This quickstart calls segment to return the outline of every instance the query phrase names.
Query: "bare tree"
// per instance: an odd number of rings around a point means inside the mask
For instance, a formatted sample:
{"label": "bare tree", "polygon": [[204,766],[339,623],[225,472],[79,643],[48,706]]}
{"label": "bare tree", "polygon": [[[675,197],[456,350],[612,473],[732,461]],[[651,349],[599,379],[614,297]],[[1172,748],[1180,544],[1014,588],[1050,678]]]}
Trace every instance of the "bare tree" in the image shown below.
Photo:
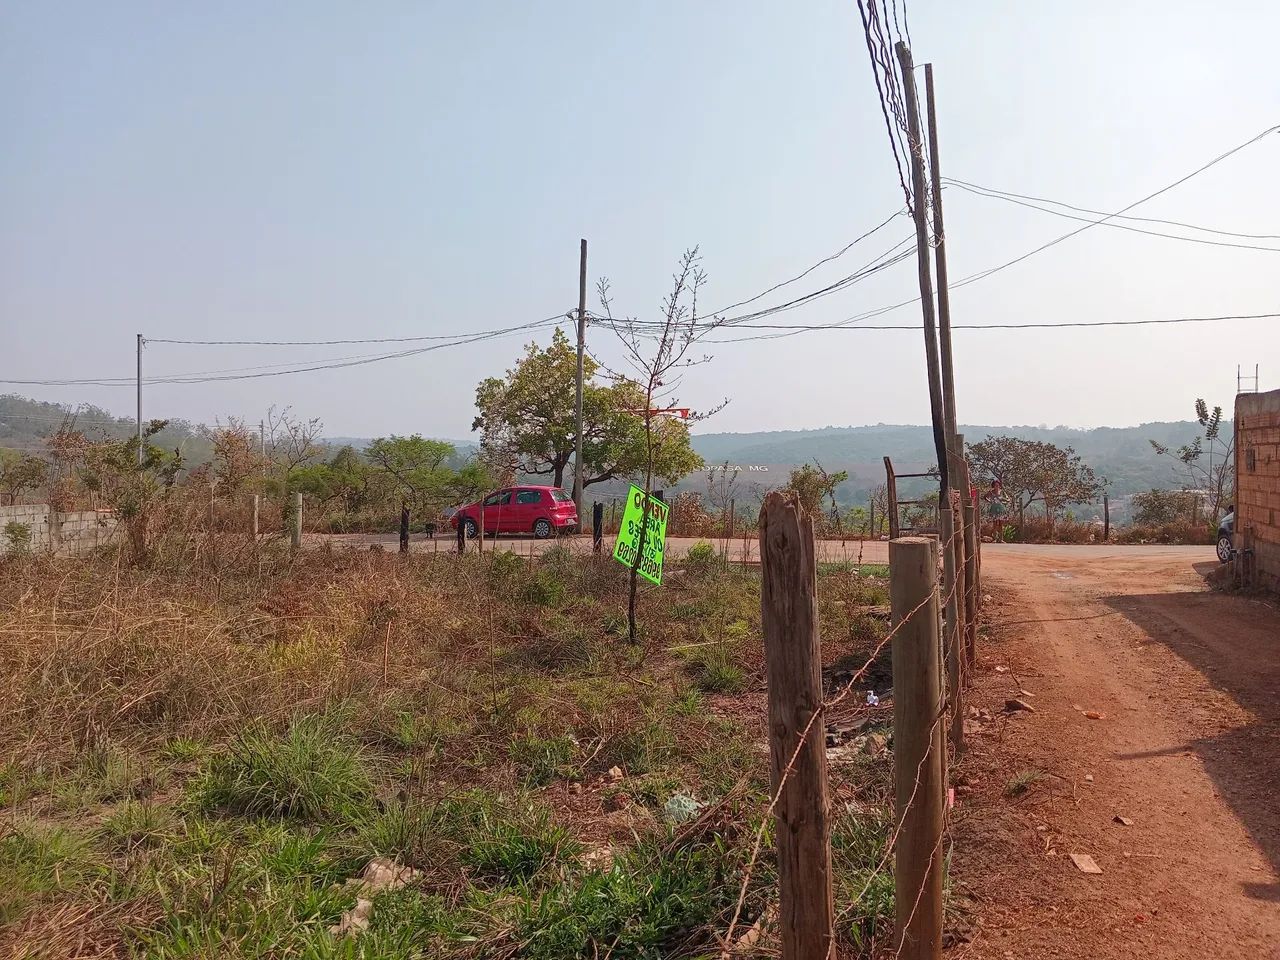
{"label": "bare tree", "polygon": [[301,419],[294,415],[290,406],[277,412],[273,406],[268,412],[265,424],[265,446],[268,460],[282,468],[285,474],[299,466],[315,461],[323,454],[323,448],[318,441],[323,430],[323,423],[319,418]]}
{"label": "bare tree", "polygon": [[[698,313],[698,293],[707,280],[699,265],[700,258],[696,247],[682,254],[674,274],[672,287],[661,304],[661,320],[643,321],[633,317],[614,318],[608,278],[600,278],[598,292],[605,319],[621,342],[625,361],[631,373],[606,370],[616,380],[634,383],[643,391],[644,405],[636,414],[643,418],[645,449],[643,472],[646,499],[651,492],[656,454],[664,433],[661,408],[678,405],[676,393],[688,368],[711,360],[708,354],[695,355],[697,343],[722,323],[722,319],[701,317]],[[629,575],[628,620],[629,642],[636,643],[636,601],[639,571],[649,528],[649,512],[646,508],[643,514],[637,550]],[[710,410],[702,412],[690,411],[682,426],[701,421],[723,408],[727,400]]]}

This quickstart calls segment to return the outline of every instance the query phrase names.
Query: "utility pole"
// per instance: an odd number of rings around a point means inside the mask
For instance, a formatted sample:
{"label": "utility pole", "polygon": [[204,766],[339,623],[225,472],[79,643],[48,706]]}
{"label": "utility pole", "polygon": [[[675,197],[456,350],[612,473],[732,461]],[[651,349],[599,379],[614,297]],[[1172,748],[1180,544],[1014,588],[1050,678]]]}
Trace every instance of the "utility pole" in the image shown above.
{"label": "utility pole", "polygon": [[143,460],[142,396],[143,345],[145,340],[139,332],[136,336],[137,366],[137,395],[136,399],[137,405],[136,422],[137,438],[137,465],[141,468]]}
{"label": "utility pole", "polygon": [[[932,209],[939,331],[944,428],[948,466],[947,475],[953,488],[967,493],[957,424],[947,269],[937,126],[932,64],[925,64],[925,70]],[[964,540],[962,531],[959,536],[945,537],[944,550],[944,586],[948,685],[953,694],[951,738],[959,750],[963,743],[963,717],[959,700],[964,632],[961,627],[962,613],[965,609],[963,593]],[[947,491],[946,514],[955,517],[956,512]]]}
{"label": "utility pole", "polygon": [[[927,192],[919,108],[911,53],[904,41],[895,45],[901,70],[908,124],[908,146],[911,156],[912,205],[916,231],[919,287],[921,298],[932,421],[940,478],[939,501],[939,531],[944,562],[944,587],[948,632],[944,645],[948,657],[947,688],[951,710],[960,713],[960,679],[954,641],[956,637],[955,600],[956,575],[954,545],[954,512],[951,506],[949,477],[951,440],[948,436],[942,402],[937,338],[935,324],[932,279],[928,255]],[[952,725],[953,742],[957,750],[962,749],[963,724]]]}
{"label": "utility pole", "polygon": [[583,481],[583,420],[584,360],[586,317],[587,249],[587,241],[584,237],[580,242],[579,301],[577,321],[576,415],[575,463],[572,493],[579,519],[584,516]]}

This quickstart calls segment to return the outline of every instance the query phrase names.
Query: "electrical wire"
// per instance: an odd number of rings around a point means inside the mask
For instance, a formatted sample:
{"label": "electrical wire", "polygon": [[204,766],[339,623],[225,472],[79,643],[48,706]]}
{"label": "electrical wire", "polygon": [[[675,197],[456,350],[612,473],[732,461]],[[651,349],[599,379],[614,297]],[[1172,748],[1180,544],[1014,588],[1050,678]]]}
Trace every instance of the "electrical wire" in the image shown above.
{"label": "electrical wire", "polygon": [[1094,220],[1049,207],[981,187],[953,180],[947,180],[949,184],[970,194],[1000,200],[1067,219],[1094,225],[1100,225],[1145,235],[1165,238],[1204,245],[1280,253],[1280,248],[1262,245],[1237,243],[1168,233],[1108,221],[1116,218],[1116,214],[1103,214],[1102,219]]}
{"label": "electrical wire", "polygon": [[[359,366],[386,360],[418,355],[446,348],[487,341],[525,330],[528,326],[499,331],[491,331],[442,343],[384,354],[350,358],[341,358],[288,369],[267,372],[182,375],[143,378],[143,385],[168,384],[186,384],[246,380]],[[0,380],[0,383],[30,385],[61,386],[76,385],[127,387],[136,384],[136,378],[108,378],[76,379],[23,380]]]}
{"label": "electrical wire", "polygon": [[[1280,318],[1280,313],[1260,313],[1255,314],[1103,321],[1072,321],[1036,323],[952,324],[951,330],[1040,330],[1076,328],[1120,327],[1203,323],[1234,320],[1246,320]],[[840,326],[820,325],[783,325],[752,324],[743,326],[752,329],[788,330],[800,332],[826,330],[849,332],[898,330],[903,331],[917,331],[921,328],[917,324]],[[763,338],[746,337],[741,339],[715,340],[710,342],[728,343]]]}
{"label": "electrical wire", "polygon": [[989,194],[1045,203],[1092,215],[1137,222],[1153,223],[1243,239],[1280,240],[1280,235],[1254,234],[1222,230],[1173,220],[1120,214],[1086,208],[1070,204],[1062,201],[1001,190],[950,177],[942,177],[944,183],[981,190]]}
{"label": "electrical wire", "polygon": [[[1274,125],[1226,151],[1180,178],[1131,203],[1100,221],[1092,221],[1043,244],[1013,259],[970,275],[948,284],[952,290],[971,284],[1017,264],[1091,228],[1101,222],[1119,217],[1136,207],[1185,183],[1234,155],[1280,130],[1280,125]],[[786,327],[784,332],[762,335],[748,339],[774,339],[818,329],[837,329],[859,323],[920,302],[920,296],[915,296],[895,303],[871,309],[839,321],[821,325]],[[713,342],[730,342],[725,339]]]}
{"label": "electrical wire", "polygon": [[857,244],[873,235],[898,217],[907,213],[907,209],[903,208],[896,211],[883,221],[850,242],[837,252],[818,261],[797,275],[787,280],[782,281],[751,297],[719,309],[708,312],[707,316],[716,316],[752,303],[792,283],[799,281],[817,269],[842,257]]}
{"label": "electrical wire", "polygon": [[[225,340],[196,340],[144,337],[144,342],[172,344],[212,346],[317,346],[438,341],[458,339],[459,334],[410,337],[295,341]],[[479,332],[475,335],[498,335],[538,328],[554,322],[558,322],[566,317],[565,312],[541,320],[506,328]]]}

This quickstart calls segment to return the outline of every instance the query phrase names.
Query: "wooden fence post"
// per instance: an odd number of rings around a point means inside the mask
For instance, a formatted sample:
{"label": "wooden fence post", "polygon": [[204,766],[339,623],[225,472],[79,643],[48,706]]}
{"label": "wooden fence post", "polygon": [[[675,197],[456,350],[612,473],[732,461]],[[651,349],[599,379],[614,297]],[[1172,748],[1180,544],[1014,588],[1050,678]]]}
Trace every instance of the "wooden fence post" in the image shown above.
{"label": "wooden fence post", "polygon": [[782,960],[826,960],[831,949],[834,919],[820,648],[813,520],[802,511],[797,495],[774,490],[765,497],[759,520],[762,579],[761,608],[767,671],[772,790],[777,799],[775,810],[779,883],[779,910]]}
{"label": "wooden fence post", "polygon": [[260,499],[259,494],[254,494],[252,498],[252,537],[256,540],[259,534],[259,521]]}
{"label": "wooden fence post", "polygon": [[886,473],[887,507],[888,516],[889,534],[891,540],[899,538],[899,518],[897,501],[896,478],[890,458],[886,456],[884,462]]}
{"label": "wooden fence post", "polygon": [[945,752],[941,722],[942,698],[937,585],[937,544],[932,538],[906,537],[889,542],[891,611],[893,624],[892,663],[894,682],[894,772],[898,834],[895,852],[896,924],[894,938],[895,956],[903,960],[937,960],[941,957],[943,870],[943,798],[945,786]]}
{"label": "wooden fence post", "polygon": [[971,672],[976,667],[976,643],[978,612],[977,535],[977,519],[976,508],[970,499],[964,506],[965,578],[965,645],[966,661]]}
{"label": "wooden fence post", "polygon": [[457,525],[456,535],[457,543],[457,552],[464,555],[466,548],[466,541],[465,522],[459,518]]}
{"label": "wooden fence post", "polygon": [[300,491],[295,494],[294,513],[291,535],[291,546],[295,549],[301,548],[303,523],[303,495]]}
{"label": "wooden fence post", "polygon": [[407,504],[402,503],[400,514],[399,529],[399,549],[401,553],[409,553],[410,510]]}
{"label": "wooden fence post", "polygon": [[599,555],[602,551],[604,530],[604,508],[603,503],[594,501],[592,511],[592,530],[593,552]]}
{"label": "wooden fence post", "polygon": [[1104,514],[1104,542],[1109,542],[1110,526],[1109,501],[1109,497],[1108,493],[1104,492],[1103,500]]}

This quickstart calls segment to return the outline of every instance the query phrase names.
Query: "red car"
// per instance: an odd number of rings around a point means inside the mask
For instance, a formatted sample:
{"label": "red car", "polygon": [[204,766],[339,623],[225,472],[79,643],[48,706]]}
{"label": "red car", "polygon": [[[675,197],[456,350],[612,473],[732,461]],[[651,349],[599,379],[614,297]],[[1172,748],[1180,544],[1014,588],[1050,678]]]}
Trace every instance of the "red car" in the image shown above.
{"label": "red car", "polygon": [[[484,498],[483,523],[486,534],[509,533],[530,533],[539,538],[547,538],[559,533],[570,532],[576,529],[579,521],[576,506],[569,494],[557,487],[522,485],[499,490]],[[456,530],[459,524],[463,524],[468,538],[476,537],[479,529],[481,513],[481,502],[477,501],[458,508],[450,519],[451,526]]]}

